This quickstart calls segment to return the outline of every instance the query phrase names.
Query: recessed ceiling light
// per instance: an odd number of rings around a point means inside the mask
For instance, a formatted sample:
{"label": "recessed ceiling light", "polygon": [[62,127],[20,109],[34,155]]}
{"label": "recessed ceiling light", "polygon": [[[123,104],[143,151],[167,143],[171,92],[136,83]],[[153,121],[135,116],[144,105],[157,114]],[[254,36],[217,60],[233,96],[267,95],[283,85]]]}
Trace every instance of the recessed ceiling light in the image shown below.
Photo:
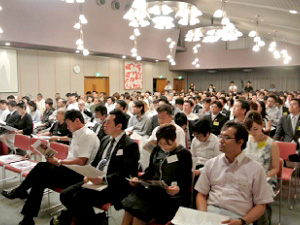
{"label": "recessed ceiling light", "polygon": [[126,58],[125,54],[124,56],[122,56],[123,59],[127,59]]}
{"label": "recessed ceiling light", "polygon": [[10,46],[10,43],[8,42],[5,43],[6,46]]}
{"label": "recessed ceiling light", "polygon": [[80,51],[78,50],[76,50],[76,53],[80,53]]}
{"label": "recessed ceiling light", "polygon": [[295,10],[289,10],[289,13],[293,14],[297,14],[298,12]]}
{"label": "recessed ceiling light", "polygon": [[160,60],[155,60],[157,62]]}

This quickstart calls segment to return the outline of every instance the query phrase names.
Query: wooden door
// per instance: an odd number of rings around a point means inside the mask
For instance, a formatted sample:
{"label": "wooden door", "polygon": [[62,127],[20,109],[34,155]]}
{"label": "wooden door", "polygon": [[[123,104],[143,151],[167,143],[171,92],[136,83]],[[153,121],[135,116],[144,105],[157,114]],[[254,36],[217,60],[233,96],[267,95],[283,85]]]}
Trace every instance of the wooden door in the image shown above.
{"label": "wooden door", "polygon": [[160,79],[155,79],[156,81],[156,91],[159,92],[163,92],[165,87],[167,83],[167,80],[164,78]]}
{"label": "wooden door", "polygon": [[84,92],[86,93],[88,91],[97,91],[98,93],[102,92],[106,92],[108,96],[109,94],[109,77],[85,77],[84,82]]}
{"label": "wooden door", "polygon": [[174,79],[174,88],[175,90],[180,92],[181,90],[185,90],[185,81],[182,79]]}

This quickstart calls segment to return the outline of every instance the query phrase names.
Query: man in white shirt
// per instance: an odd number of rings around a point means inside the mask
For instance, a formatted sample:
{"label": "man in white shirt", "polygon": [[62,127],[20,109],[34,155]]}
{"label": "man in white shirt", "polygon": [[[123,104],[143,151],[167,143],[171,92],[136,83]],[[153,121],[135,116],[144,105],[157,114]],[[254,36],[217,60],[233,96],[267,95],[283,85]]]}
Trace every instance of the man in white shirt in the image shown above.
{"label": "man in white shirt", "polygon": [[107,111],[108,113],[114,110],[115,108],[115,104],[114,103],[115,101],[113,97],[111,96],[110,95],[107,99],[106,103],[105,104],[105,105],[107,109]]}
{"label": "man in white shirt", "polygon": [[222,129],[220,139],[220,150],[225,153],[218,156],[207,161],[198,181],[194,187],[198,192],[196,200],[196,205],[198,210],[211,212],[231,217],[230,219],[221,223],[228,224],[240,225],[251,224],[262,216],[268,203],[274,202],[266,180],[266,175],[263,167],[257,162],[247,157],[243,152],[248,140],[248,133],[246,129],[242,124],[234,122],[227,122]]}
{"label": "man in white shirt", "polygon": [[193,103],[191,100],[187,100],[185,101],[184,102],[183,107],[183,111],[186,115],[189,121],[193,121],[197,119],[199,119],[199,117],[195,114],[192,112],[194,104]]}
{"label": "man in white shirt", "polygon": [[192,142],[191,147],[191,151],[193,159],[195,163],[195,175],[198,176],[200,175],[201,168],[203,168],[208,160],[220,154],[219,147],[219,141],[217,137],[212,133],[211,132],[211,125],[209,120],[205,118],[203,118],[195,123],[192,128],[195,137]]}
{"label": "man in white shirt", "polygon": [[236,100],[233,106],[233,111],[234,121],[237,122],[243,122],[245,118],[246,114],[250,109],[250,107],[249,103],[245,100]]}
{"label": "man in white shirt", "polygon": [[80,111],[83,116],[85,123],[89,122],[91,120],[92,114],[89,110],[85,108],[85,102],[83,100],[79,100],[78,102],[78,106]]}
{"label": "man in white shirt", "polygon": [[170,81],[167,81],[167,84],[164,88],[165,91],[171,92],[172,90],[173,89]]}
{"label": "man in white shirt", "polygon": [[[34,225],[33,217],[37,217],[45,188],[65,188],[76,183],[83,180],[83,176],[61,165],[78,165],[83,166],[88,164],[94,160],[100,145],[100,143],[95,133],[84,126],[84,120],[81,113],[77,110],[70,110],[65,113],[65,120],[69,130],[72,132],[72,138],[67,158],[62,160],[55,158],[47,158],[47,162],[40,162],[32,169],[20,186],[11,190],[4,190],[1,194],[10,199],[20,198],[23,199],[27,198],[26,202],[22,210],[24,217],[20,224],[25,225]],[[29,196],[27,192],[31,187],[31,190]]]}
{"label": "man in white shirt", "polygon": [[228,88],[229,92],[237,93],[238,88],[235,84],[234,81],[231,81],[230,83],[229,90]]}
{"label": "man in white shirt", "polygon": [[42,116],[44,112],[46,107],[45,104],[45,100],[43,98],[42,94],[40,93],[37,94],[37,98],[36,105],[37,103],[37,108],[40,112]]}
{"label": "man in white shirt", "polygon": [[5,121],[7,117],[10,112],[8,108],[7,103],[5,100],[0,100],[0,122],[4,122]]}
{"label": "man in white shirt", "polygon": [[67,110],[73,110],[71,109],[79,110],[77,99],[78,97],[77,93],[71,93],[70,95],[69,93],[68,99],[68,103]]}

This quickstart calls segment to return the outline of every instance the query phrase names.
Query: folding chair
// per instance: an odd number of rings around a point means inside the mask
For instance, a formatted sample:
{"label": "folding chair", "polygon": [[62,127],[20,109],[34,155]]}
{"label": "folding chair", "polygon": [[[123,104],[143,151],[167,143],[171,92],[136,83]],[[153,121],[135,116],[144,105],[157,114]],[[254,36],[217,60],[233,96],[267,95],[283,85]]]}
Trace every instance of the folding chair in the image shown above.
{"label": "folding chair", "polygon": [[[283,165],[282,172],[281,181],[287,181],[289,182],[288,201],[288,208],[292,210],[294,206],[295,202],[295,201],[297,198],[297,178],[296,176],[295,183],[296,181],[295,189],[295,193],[293,197],[294,200],[293,203],[290,203],[290,197],[292,181],[292,177],[293,173],[297,170],[297,166],[296,162],[293,168],[284,167]],[[280,158],[284,160],[285,161],[289,161],[288,156],[294,154],[296,154],[296,143],[286,142],[277,142],[280,152]]]}
{"label": "folding chair", "polygon": [[274,189],[274,194],[275,194],[274,198],[276,198],[279,194],[279,221],[278,225],[282,224],[281,223],[281,210],[282,194],[282,178],[283,166],[284,162],[283,159],[280,158],[279,161],[279,169],[277,175],[278,184],[277,185]]}
{"label": "folding chair", "polygon": [[[5,170],[9,164],[15,163],[23,161],[28,160],[28,159],[22,156],[18,155],[15,154],[16,153],[14,150],[14,154],[2,155],[4,156],[0,156],[0,165],[2,168],[2,176],[3,178],[0,182],[3,182],[3,189],[5,189],[7,179],[8,180],[10,180],[15,178],[18,176],[12,176],[8,178],[6,178],[6,172]],[[14,143],[15,147],[19,149],[19,150],[26,151],[29,149],[29,145],[30,137],[28,136],[17,134],[15,136],[15,141]]]}

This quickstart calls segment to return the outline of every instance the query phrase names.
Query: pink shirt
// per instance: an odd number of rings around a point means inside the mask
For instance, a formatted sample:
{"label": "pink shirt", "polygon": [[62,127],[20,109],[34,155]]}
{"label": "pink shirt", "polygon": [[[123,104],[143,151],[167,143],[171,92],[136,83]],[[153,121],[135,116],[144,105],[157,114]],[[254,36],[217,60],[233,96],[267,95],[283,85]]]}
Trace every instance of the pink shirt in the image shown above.
{"label": "pink shirt", "polygon": [[231,211],[244,217],[255,205],[262,204],[267,204],[273,202],[273,199],[268,186],[264,169],[259,163],[249,158],[243,152],[237,156],[232,163],[229,163],[224,153],[207,161],[198,181],[195,186],[196,191],[208,196],[207,204],[216,206]]}

